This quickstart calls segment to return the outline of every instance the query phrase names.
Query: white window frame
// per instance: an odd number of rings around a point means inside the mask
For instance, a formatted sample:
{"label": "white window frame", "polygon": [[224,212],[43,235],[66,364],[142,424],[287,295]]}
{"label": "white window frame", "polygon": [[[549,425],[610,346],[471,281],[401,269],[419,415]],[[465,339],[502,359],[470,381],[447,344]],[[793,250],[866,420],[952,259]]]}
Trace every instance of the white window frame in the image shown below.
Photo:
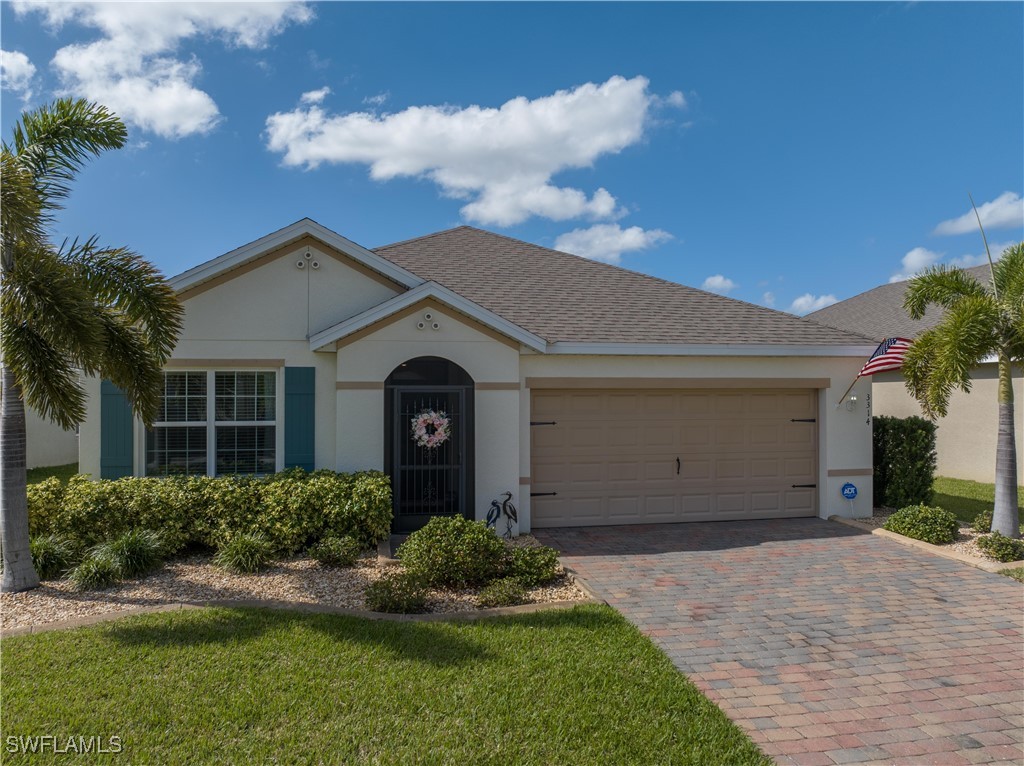
{"label": "white window frame", "polygon": [[[186,367],[166,369],[162,372],[202,373],[206,374],[206,419],[201,421],[161,423],[159,427],[202,427],[206,429],[207,462],[205,476],[216,477],[216,427],[221,426],[273,426],[275,430],[275,473],[284,469],[284,367],[234,367],[226,359],[225,364],[202,368]],[[271,421],[216,421],[216,394],[215,377],[217,372],[273,372],[275,376],[275,419]],[[136,445],[134,475],[142,477],[146,476],[146,454],[147,430],[141,419],[135,418]],[[256,476],[263,476],[268,474],[252,474]]]}

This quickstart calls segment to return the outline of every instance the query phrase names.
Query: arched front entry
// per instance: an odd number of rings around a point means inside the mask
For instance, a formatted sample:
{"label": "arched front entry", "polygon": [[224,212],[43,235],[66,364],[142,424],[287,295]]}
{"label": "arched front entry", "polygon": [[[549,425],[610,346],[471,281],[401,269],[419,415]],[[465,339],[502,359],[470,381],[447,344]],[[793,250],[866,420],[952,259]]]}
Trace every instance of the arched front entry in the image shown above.
{"label": "arched front entry", "polygon": [[405,535],[421,527],[434,516],[462,516],[473,519],[474,382],[466,371],[449,360],[437,357],[418,357],[399,365],[385,380],[385,469],[392,481],[394,513],[393,532]]}

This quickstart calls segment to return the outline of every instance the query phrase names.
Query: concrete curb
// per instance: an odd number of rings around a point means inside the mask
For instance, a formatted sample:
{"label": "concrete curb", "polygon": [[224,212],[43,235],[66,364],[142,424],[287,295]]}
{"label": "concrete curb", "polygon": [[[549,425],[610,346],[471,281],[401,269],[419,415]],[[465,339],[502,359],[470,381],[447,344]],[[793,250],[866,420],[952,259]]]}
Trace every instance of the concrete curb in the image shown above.
{"label": "concrete curb", "polygon": [[328,614],[355,617],[370,620],[400,622],[463,622],[498,617],[528,614],[550,610],[562,610],[588,604],[605,603],[599,599],[590,598],[563,601],[534,603],[517,606],[477,609],[470,611],[417,614],[393,614],[308,603],[253,599],[236,599],[195,602],[179,602],[141,607],[10,629],[0,630],[0,637],[9,637],[85,627],[139,615],[193,609],[216,608],[257,608],[296,612],[306,614]]}
{"label": "concrete curb", "polygon": [[575,584],[588,596],[591,601],[607,605],[607,601],[602,598],[594,591],[580,574],[560,561],[564,570],[572,579]]}
{"label": "concrete curb", "polygon": [[942,547],[908,537],[860,522],[856,520],[833,515],[829,517],[829,521],[833,521],[882,537],[890,539],[903,545],[920,549],[941,557],[957,561],[987,572],[997,573],[1005,569],[1024,567],[1024,560],[1004,563],[983,560],[946,549]]}

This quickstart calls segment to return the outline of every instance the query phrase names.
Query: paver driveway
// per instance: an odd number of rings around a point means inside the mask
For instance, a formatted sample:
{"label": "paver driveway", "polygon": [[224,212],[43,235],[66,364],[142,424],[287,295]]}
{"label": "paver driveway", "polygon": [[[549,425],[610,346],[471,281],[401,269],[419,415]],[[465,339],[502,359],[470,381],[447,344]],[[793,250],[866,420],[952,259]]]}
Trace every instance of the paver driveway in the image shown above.
{"label": "paver driveway", "polygon": [[832,522],[812,519],[542,530],[536,537],[562,551],[564,562],[580,574],[589,586],[660,645],[678,667],[781,764],[839,764],[874,762],[904,764],[1024,763],[1024,631],[1022,627],[1024,585]]}

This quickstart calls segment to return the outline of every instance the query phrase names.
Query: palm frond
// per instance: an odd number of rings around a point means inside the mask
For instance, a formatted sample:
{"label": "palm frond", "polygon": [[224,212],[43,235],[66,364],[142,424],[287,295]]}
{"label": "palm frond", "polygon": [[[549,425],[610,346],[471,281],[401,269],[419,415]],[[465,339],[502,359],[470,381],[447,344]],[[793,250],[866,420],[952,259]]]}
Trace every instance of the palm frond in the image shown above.
{"label": "palm frond", "polygon": [[79,375],[68,358],[28,325],[11,325],[2,321],[4,365],[8,367],[21,388],[25,402],[43,417],[52,421],[67,430],[73,428],[85,418],[86,397],[82,389]]}
{"label": "palm frond", "polygon": [[16,256],[10,270],[5,273],[4,288],[0,297],[0,306],[6,326],[24,325],[30,327],[54,349],[67,357],[71,363],[93,373],[102,355],[103,327],[97,320],[95,312],[95,301],[86,284],[48,247],[35,247],[23,242],[15,250]]}
{"label": "palm frond", "polygon": [[162,361],[153,351],[141,329],[115,310],[98,306],[97,315],[103,326],[105,335],[103,361],[100,366],[104,376],[121,389],[132,408],[147,426],[151,426],[160,408],[162,385]]}
{"label": "palm frond", "polygon": [[912,319],[922,319],[929,304],[933,304],[948,309],[964,298],[973,296],[977,297],[989,294],[986,287],[972,276],[961,269],[939,265],[931,268],[910,280],[904,299],[904,308]]}
{"label": "palm frond", "polygon": [[3,268],[10,269],[13,253],[9,252],[18,241],[31,242],[41,245],[47,241],[44,222],[41,212],[44,206],[34,182],[32,175],[23,168],[12,154],[5,149],[0,157],[0,240],[2,249]]}
{"label": "palm frond", "polygon": [[[903,363],[902,372],[907,390],[919,403],[926,416],[933,419],[944,416],[947,411],[948,401],[954,387],[952,382],[940,375],[936,360],[938,356],[936,333],[932,330],[921,333],[907,351]],[[967,381],[967,391],[971,383]]]}
{"label": "palm frond", "polygon": [[128,324],[141,326],[145,334],[145,340],[162,365],[174,349],[182,324],[183,310],[174,292],[166,282],[160,271],[137,254],[126,248],[99,247],[94,236],[81,245],[77,240],[61,248],[60,258],[76,271],[81,279],[100,303],[117,310]]}
{"label": "palm frond", "polygon": [[4,149],[16,156],[17,160],[34,179],[44,205],[51,208],[60,208],[59,202],[70,194],[70,184],[86,160],[107,150],[124,147],[127,139],[127,130],[122,120],[104,106],[81,99],[63,98],[23,114],[14,127],[12,145],[4,144]]}

